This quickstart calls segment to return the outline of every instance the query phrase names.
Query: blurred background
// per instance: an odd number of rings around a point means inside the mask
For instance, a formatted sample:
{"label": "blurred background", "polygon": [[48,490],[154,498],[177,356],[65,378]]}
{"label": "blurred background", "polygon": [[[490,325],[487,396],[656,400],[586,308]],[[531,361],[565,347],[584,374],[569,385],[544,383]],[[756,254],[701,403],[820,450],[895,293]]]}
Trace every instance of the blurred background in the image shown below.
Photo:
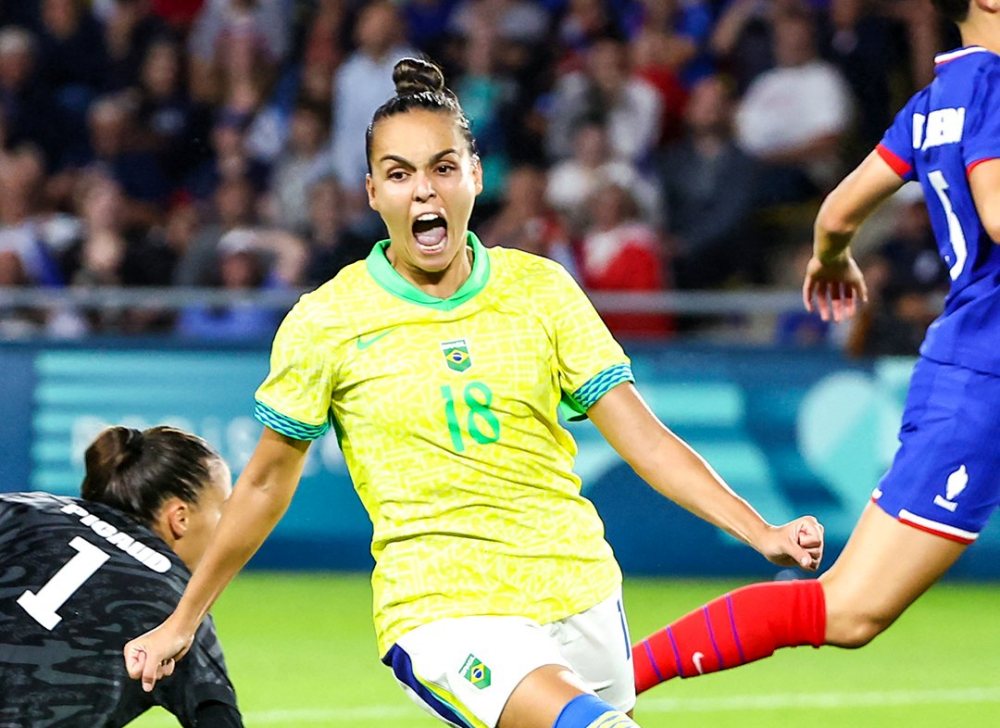
{"label": "blurred background", "polygon": [[[803,311],[798,290],[811,247],[811,226],[823,195],[877,143],[898,107],[933,76],[933,55],[961,41],[921,0],[0,0],[0,489],[78,492],[84,448],[104,425],[174,423],[207,437],[239,472],[261,432],[251,415],[253,391],[266,373],[272,332],[299,295],[366,255],[385,230],[364,201],[364,132],[375,108],[392,95],[391,67],[402,56],[424,54],[440,64],[469,117],[482,157],[486,185],[470,225],[487,244],[520,248],[559,260],[584,287],[631,356],[639,388],[660,417],[696,448],[772,521],[811,511],[827,524],[829,564],[891,459],[908,377],[925,328],[941,309],[949,278],[939,259],[919,188],[905,187],[868,222],[854,245],[873,299],[851,324],[832,326]],[[364,578],[329,573],[368,569],[370,525],[353,491],[333,436],[315,444],[295,503],[251,567],[321,571],[324,576],[243,576],[215,610],[251,725],[425,725],[375,662]],[[988,622],[1000,577],[1000,524],[994,521],[952,575],[991,584],[944,586],[862,657],[843,653],[781,656],[762,667],[707,679],[645,702],[644,725],[765,725],[797,715],[815,725],[995,725],[1000,646]],[[608,536],[629,577],[626,594],[635,633],[646,633],[734,584],[757,578],[787,578],[739,543],[679,511],[644,487],[588,424],[570,426],[581,447],[577,469],[607,524]],[[677,577],[737,578],[693,585]],[[940,663],[956,644],[964,658]],[[303,618],[286,620],[290,603]]]}

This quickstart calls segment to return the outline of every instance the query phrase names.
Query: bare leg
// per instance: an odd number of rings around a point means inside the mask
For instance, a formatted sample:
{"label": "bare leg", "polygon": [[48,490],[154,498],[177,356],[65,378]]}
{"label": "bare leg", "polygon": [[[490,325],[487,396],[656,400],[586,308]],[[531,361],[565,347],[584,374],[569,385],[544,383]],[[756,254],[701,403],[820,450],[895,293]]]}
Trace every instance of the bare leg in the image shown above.
{"label": "bare leg", "polygon": [[585,685],[582,679],[572,671],[560,665],[546,665],[535,670],[525,677],[510,696],[500,716],[498,728],[551,728],[567,704],[579,695],[594,694]]}
{"label": "bare leg", "polygon": [[500,716],[498,728],[550,728],[555,722],[565,705],[578,696],[590,692],[583,683],[580,677],[565,667],[558,665],[546,665],[535,670],[525,677],[510,696]]}
{"label": "bare leg", "polygon": [[855,648],[865,645],[891,625],[910,605],[945,573],[964,551],[967,545],[924,532],[896,521],[874,504],[869,504],[859,520],[843,552],[831,569],[820,577],[826,604],[826,643],[842,647]]}

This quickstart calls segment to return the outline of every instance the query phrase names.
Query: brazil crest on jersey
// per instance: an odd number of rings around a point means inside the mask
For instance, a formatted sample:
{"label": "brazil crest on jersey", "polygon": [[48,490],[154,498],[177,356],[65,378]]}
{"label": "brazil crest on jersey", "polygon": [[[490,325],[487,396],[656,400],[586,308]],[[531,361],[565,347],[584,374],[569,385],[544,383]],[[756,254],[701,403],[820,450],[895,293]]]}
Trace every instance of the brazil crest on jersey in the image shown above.
{"label": "brazil crest on jersey", "polygon": [[944,312],[930,327],[920,353],[930,359],[1000,375],[1000,348],[991,343],[1000,340],[1000,247],[989,238],[979,218],[968,182],[968,174],[978,163],[1000,157],[1000,56],[976,45],[941,54],[936,59],[936,79],[916,94],[899,113],[877,149],[880,154],[904,180],[920,180],[941,256],[949,268],[952,281]]}
{"label": "brazil crest on jersey", "polygon": [[356,489],[373,523],[374,617],[382,655],[411,628],[440,618],[474,615],[520,615],[545,623],[583,611],[610,595],[620,582],[620,571],[603,536],[603,525],[591,503],[580,495],[580,480],[571,470],[577,446],[556,417],[561,400],[582,414],[612,387],[632,379],[629,361],[573,279],[555,262],[516,250],[483,247],[471,232],[468,240],[474,256],[471,276],[450,299],[428,296],[399,275],[386,258],[387,241],[378,242],[368,259],[346,268],[331,281],[301,299],[282,324],[273,344],[270,374],[257,393],[256,417],[265,425],[293,439],[315,439],[334,426]]}

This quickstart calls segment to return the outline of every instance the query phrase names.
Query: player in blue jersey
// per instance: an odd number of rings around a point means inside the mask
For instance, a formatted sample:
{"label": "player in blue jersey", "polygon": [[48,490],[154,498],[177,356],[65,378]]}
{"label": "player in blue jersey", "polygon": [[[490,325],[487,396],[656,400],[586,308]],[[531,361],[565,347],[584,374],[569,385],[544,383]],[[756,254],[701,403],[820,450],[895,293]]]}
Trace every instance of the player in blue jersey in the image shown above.
{"label": "player in blue jersey", "polygon": [[824,320],[849,318],[867,295],[863,277],[849,250],[854,233],[869,214],[908,180],[920,180],[936,238],[952,280],[944,311],[928,330],[911,382],[899,437],[901,444],[890,469],[879,484],[838,561],[817,580],[758,584],[731,593],[682,618],[634,647],[638,693],[670,678],[703,674],[768,657],[776,648],[806,644],[861,648],[888,627],[950,568],[977,536],[1000,501],[1000,346],[1000,110],[1000,4],[994,0],[933,0],[938,10],[960,27],[964,47],[936,57],[936,79],[907,103],[876,149],[826,199],[816,221],[814,255],[808,264],[802,293],[807,308],[817,309]]}

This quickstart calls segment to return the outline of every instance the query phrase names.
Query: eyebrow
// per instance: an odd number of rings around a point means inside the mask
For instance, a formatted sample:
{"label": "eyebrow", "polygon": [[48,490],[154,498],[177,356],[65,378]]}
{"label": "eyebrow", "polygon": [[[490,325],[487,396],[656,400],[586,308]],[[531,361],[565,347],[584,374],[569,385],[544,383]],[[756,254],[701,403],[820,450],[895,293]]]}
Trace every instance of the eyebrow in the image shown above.
{"label": "eyebrow", "polygon": [[[409,169],[415,169],[416,167],[413,163],[406,159],[397,155],[388,154],[383,156],[379,159],[379,163],[387,161],[393,161]],[[430,161],[431,166],[450,154],[458,154],[457,149],[450,148],[439,152],[432,157]]]}

